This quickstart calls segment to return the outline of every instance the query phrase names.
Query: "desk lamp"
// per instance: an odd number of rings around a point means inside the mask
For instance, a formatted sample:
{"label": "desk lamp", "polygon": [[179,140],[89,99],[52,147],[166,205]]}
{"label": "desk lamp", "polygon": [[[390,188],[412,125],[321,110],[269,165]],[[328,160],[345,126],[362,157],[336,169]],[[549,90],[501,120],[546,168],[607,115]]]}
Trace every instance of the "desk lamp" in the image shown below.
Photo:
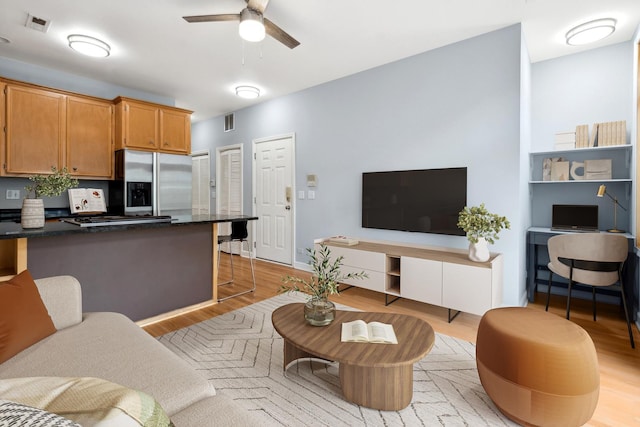
{"label": "desk lamp", "polygon": [[626,211],[626,209],[620,204],[615,196],[611,196],[606,190],[606,186],[603,184],[601,184],[597,193],[597,197],[602,197],[606,194],[614,203],[614,227],[606,231],[613,233],[624,233],[624,230],[617,229],[617,206],[619,206]]}

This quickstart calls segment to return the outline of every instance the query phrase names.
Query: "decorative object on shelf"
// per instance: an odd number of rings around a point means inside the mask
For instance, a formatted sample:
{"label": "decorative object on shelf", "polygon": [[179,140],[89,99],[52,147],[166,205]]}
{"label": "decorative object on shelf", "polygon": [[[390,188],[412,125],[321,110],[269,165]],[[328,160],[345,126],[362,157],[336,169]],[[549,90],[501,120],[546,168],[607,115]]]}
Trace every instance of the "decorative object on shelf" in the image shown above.
{"label": "decorative object on shelf", "polygon": [[602,197],[606,194],[614,203],[614,227],[611,229],[606,230],[612,233],[624,233],[625,231],[617,228],[617,206],[619,206],[626,211],[626,209],[618,202],[617,197],[613,196],[608,192],[606,190],[606,186],[603,184],[602,186],[601,184],[597,193],[597,197]]}
{"label": "decorative object on shelf", "polygon": [[554,162],[563,161],[565,160],[561,157],[555,157],[551,158],[545,158],[543,161],[543,171],[542,173],[543,181],[550,181],[552,180],[551,176],[552,166]]}
{"label": "decorative object on shelf", "polygon": [[490,254],[488,250],[487,243],[492,244],[499,238],[498,234],[503,229],[510,229],[510,223],[506,217],[491,213],[486,208],[483,202],[480,206],[475,206],[471,207],[465,206],[459,215],[457,226],[465,232],[470,243],[469,248],[469,259],[478,262],[485,262],[489,260]]}
{"label": "decorative object on shelf", "polygon": [[592,136],[593,144],[591,145],[600,147],[618,145],[626,145],[626,120],[619,120],[621,121],[607,122],[594,124],[594,132]]}
{"label": "decorative object on shelf", "polygon": [[551,181],[569,181],[569,161],[564,161],[563,159],[556,161],[552,161],[551,166]]}
{"label": "decorative object on shelf", "polygon": [[[572,163],[571,161],[570,175],[573,180],[582,180],[586,177],[584,175],[584,171],[585,163],[583,162],[573,161]],[[583,169],[583,174],[581,175],[578,174],[577,169]]]}
{"label": "decorative object on shelf", "polygon": [[354,273],[342,274],[340,268],[342,264],[343,255],[331,260],[331,251],[326,245],[322,244],[319,250],[308,248],[306,250],[310,259],[309,264],[312,268],[312,274],[309,280],[289,275],[282,279],[283,283],[278,292],[286,292],[299,291],[309,294],[309,298],[304,307],[304,317],[311,326],[325,326],[331,323],[335,317],[335,305],[328,298],[330,294],[337,294],[340,282],[348,279],[363,278],[368,277],[364,271]]}
{"label": "decorative object on shelf", "polygon": [[560,132],[555,134],[554,143],[554,148],[557,150],[565,150],[572,149],[576,148],[576,134],[575,130],[570,132]]}
{"label": "decorative object on shelf", "polygon": [[[23,201],[21,216],[21,224],[23,228],[40,228],[44,227],[44,204],[41,196],[53,197],[61,195],[66,190],[70,188],[77,187],[79,183],[77,179],[71,177],[66,167],[59,170],[52,166],[52,173],[48,175],[36,175],[28,178],[34,183],[25,187],[27,196]],[[29,196],[33,194],[33,199]]]}
{"label": "decorative object on shelf", "polygon": [[594,160],[584,160],[584,179],[589,180],[608,180],[612,178],[612,159],[596,159]]}

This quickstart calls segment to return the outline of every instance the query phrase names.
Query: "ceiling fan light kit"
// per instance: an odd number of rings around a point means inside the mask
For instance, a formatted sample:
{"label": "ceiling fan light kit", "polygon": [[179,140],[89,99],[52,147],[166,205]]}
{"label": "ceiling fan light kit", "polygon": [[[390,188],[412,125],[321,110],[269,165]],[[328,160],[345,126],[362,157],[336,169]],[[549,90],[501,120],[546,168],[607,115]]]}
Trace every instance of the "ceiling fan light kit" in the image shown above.
{"label": "ceiling fan light kit", "polygon": [[76,34],[72,34],[67,37],[68,42],[70,47],[74,50],[85,55],[93,57],[108,57],[110,54],[110,46],[106,43],[96,38],[84,35]]}
{"label": "ceiling fan light kit", "polygon": [[604,18],[587,22],[577,26],[568,31],[565,36],[567,45],[571,45],[576,46],[588,44],[605,38],[613,33],[616,28],[616,20],[612,18]]}
{"label": "ceiling fan light kit", "polygon": [[240,85],[242,86],[237,86],[235,89],[236,95],[242,98],[249,99],[254,99],[259,97],[260,96],[260,92],[259,88],[253,86],[245,85]]}
{"label": "ceiling fan light kit", "polygon": [[240,14],[239,34],[243,40],[251,42],[258,42],[264,39],[266,33],[263,20],[263,15],[260,13],[249,8],[244,8]]}

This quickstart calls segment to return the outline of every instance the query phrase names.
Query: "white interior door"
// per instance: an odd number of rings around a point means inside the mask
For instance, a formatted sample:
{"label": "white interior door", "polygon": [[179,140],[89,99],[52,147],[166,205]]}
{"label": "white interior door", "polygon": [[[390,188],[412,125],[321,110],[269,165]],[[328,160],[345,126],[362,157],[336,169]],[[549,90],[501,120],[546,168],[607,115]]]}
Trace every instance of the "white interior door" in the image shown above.
{"label": "white interior door", "polygon": [[263,259],[292,265],[293,257],[293,214],[295,189],[293,185],[294,169],[294,134],[271,138],[254,141],[254,178],[255,214],[259,218],[256,222],[256,257]]}
{"label": "white interior door", "polygon": [[203,153],[196,153],[192,155],[192,212],[196,215],[206,215],[210,214],[210,157],[208,152]]}
{"label": "white interior door", "polygon": [[[242,149],[242,145],[233,145],[235,146],[222,147],[217,150],[216,175],[217,186],[216,209],[216,213],[220,214],[239,215],[243,214],[243,184]],[[230,234],[231,231],[229,223],[219,223],[219,235]]]}

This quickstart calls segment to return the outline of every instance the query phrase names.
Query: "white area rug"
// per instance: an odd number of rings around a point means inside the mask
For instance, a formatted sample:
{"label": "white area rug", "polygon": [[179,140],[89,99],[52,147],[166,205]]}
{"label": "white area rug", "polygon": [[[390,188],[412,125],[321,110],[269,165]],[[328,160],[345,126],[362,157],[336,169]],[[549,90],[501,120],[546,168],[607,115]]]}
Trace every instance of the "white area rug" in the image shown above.
{"label": "white area rug", "polygon": [[[476,369],[474,344],[437,333],[435,346],[426,357],[414,365],[414,392],[411,404],[401,411],[380,411],[361,407],[343,400],[339,382],[337,364],[326,364],[306,359],[292,366],[283,374],[283,340],[272,327],[271,313],[278,307],[288,303],[306,301],[303,295],[290,294],[278,296],[214,318],[160,337],[159,341],[184,359],[208,378],[219,393],[229,396],[249,410],[264,417],[264,425],[289,426],[494,426],[515,425],[500,413],[483,390]],[[338,305],[341,310],[352,308]]]}

